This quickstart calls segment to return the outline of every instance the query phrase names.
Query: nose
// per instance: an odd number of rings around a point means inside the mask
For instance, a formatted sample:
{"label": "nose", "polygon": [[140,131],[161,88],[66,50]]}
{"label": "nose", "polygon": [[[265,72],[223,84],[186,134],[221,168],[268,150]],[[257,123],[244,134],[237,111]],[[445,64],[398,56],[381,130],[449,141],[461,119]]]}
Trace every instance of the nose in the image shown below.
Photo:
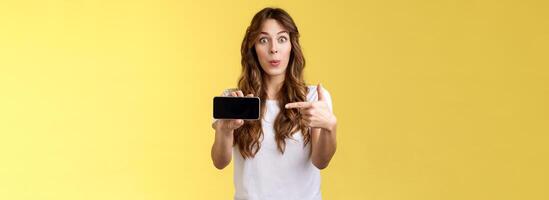
{"label": "nose", "polygon": [[277,43],[273,41],[271,44],[270,52],[271,54],[275,54],[278,53],[278,49],[276,48],[278,48],[276,44]]}

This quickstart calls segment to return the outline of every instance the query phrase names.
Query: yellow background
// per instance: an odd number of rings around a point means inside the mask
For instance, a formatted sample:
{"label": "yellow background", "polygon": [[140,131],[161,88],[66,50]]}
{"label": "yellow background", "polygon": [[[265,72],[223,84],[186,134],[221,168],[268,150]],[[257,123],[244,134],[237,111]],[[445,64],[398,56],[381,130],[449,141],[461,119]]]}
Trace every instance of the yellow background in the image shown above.
{"label": "yellow background", "polygon": [[324,199],[436,200],[445,199],[549,199],[549,61],[549,4],[545,1],[338,1],[143,1],[1,1],[0,6],[0,200],[32,199],[114,199],[232,199],[232,165],[221,171],[215,170],[210,159],[210,148],[214,138],[211,124],[212,98],[226,88],[235,87],[240,70],[240,44],[246,28],[254,14],[265,6],[278,6],[287,10],[295,20],[302,34],[302,44],[307,61],[306,78],[309,84],[322,83],[331,93],[339,123],[338,150],[329,167],[322,171],[322,190]]}

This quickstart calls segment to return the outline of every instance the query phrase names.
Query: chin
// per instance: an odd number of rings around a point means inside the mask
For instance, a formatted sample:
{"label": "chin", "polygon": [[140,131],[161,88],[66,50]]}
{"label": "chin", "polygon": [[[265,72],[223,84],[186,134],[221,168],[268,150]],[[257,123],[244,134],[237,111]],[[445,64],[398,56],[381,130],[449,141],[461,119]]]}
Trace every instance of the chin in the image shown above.
{"label": "chin", "polygon": [[272,70],[268,71],[265,71],[267,75],[272,76],[276,76],[283,75],[285,72],[285,70],[279,71],[281,70]]}

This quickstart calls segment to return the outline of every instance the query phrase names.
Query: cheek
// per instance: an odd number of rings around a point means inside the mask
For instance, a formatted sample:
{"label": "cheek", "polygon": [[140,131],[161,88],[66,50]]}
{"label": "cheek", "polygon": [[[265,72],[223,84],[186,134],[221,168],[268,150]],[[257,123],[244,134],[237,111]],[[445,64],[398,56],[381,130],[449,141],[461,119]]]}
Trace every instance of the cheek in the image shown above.
{"label": "cheek", "polygon": [[291,51],[291,45],[289,44],[287,45],[286,45],[282,48],[282,52],[285,58],[288,59],[289,59],[289,58]]}
{"label": "cheek", "polygon": [[268,48],[267,50],[264,46],[256,45],[255,47],[256,53],[260,61],[264,61],[265,59],[268,55]]}

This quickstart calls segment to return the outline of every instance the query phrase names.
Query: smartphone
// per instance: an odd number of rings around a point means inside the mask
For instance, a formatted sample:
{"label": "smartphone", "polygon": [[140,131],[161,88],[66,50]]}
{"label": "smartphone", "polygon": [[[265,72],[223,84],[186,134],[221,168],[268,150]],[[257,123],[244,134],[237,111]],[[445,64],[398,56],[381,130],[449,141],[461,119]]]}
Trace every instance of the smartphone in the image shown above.
{"label": "smartphone", "polygon": [[213,114],[215,119],[235,119],[258,120],[260,117],[260,97],[244,97],[222,96],[216,96],[213,100]]}

